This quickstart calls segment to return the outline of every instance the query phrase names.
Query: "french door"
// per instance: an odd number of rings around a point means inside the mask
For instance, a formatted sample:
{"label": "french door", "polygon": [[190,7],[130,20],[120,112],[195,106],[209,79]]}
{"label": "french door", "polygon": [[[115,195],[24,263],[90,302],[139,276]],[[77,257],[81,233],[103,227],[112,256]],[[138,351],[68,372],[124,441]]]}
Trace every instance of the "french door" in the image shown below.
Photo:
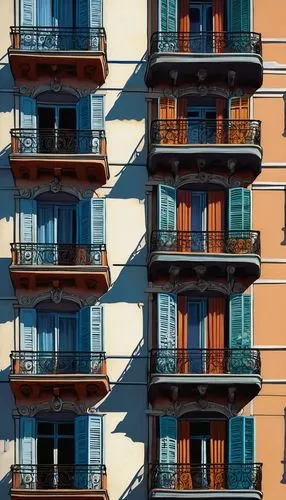
{"label": "french door", "polygon": [[188,108],[188,144],[216,144],[216,109],[214,106],[202,107],[197,106],[193,106]]}
{"label": "french door", "polygon": [[38,108],[38,125],[40,145],[39,150],[42,153],[71,153],[76,152],[76,131],[77,125],[76,108],[75,106],[61,105],[54,106],[48,105],[40,105]]}
{"label": "french door", "polygon": [[205,53],[213,51],[213,38],[212,34],[213,28],[212,5],[211,2],[206,2],[202,3],[192,3],[189,10],[190,20],[190,51],[195,52]]}
{"label": "french door", "polygon": [[205,237],[206,233],[207,223],[207,192],[195,192],[195,191],[191,193],[191,227],[190,229],[192,233],[191,240],[191,252],[205,252],[207,248],[207,242]]}
{"label": "french door", "polygon": [[[191,422],[190,450],[191,462],[191,470],[193,486],[195,488],[208,488],[210,482],[209,471],[206,465],[210,463],[210,426],[209,422]],[[192,467],[192,463],[194,464]]]}
{"label": "french door", "polygon": [[187,345],[188,353],[189,373],[206,373],[206,362],[205,351],[202,350],[206,348],[206,306],[207,304],[206,299],[196,298],[189,299],[188,308],[188,328]]}

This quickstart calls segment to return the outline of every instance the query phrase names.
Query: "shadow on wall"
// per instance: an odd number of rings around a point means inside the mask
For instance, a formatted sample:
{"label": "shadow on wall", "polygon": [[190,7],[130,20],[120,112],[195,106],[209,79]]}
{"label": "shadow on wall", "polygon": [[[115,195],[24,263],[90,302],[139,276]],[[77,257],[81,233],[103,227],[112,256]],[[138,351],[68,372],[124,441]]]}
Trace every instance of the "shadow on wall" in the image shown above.
{"label": "shadow on wall", "polygon": [[10,471],[5,474],[5,476],[1,479],[0,484],[0,496],[1,500],[5,500],[10,498],[9,492],[11,485],[11,471]]}
{"label": "shadow on wall", "polygon": [[[0,297],[7,296],[14,297],[14,291],[10,277],[9,266],[11,262],[11,258],[0,258],[0,274],[1,278],[0,283]],[[7,303],[4,311],[4,308],[0,307],[0,312],[6,317],[5,322],[2,315],[0,322],[4,323],[7,321],[12,321],[14,318],[12,308],[7,307]],[[9,318],[6,318],[7,314],[9,314]]]}
{"label": "shadow on wall", "polygon": [[[5,219],[7,223],[12,219],[13,221],[15,209],[15,199],[14,195],[15,191],[14,182],[11,172],[9,168],[1,169],[1,158],[0,163],[1,174],[0,181],[1,185],[0,198],[0,220]],[[11,241],[12,243],[13,231],[11,226]]]}
{"label": "shadow on wall", "polygon": [[147,497],[147,484],[145,480],[144,482],[144,474],[145,476],[144,466],[142,466],[138,471],[126,489],[123,493],[119,498],[119,500],[145,500]]}
{"label": "shadow on wall", "polygon": [[117,120],[133,120],[140,121],[144,119],[146,115],[145,89],[144,76],[146,63],[140,62],[136,67],[134,71],[119,94],[115,103],[106,116],[106,121]]}
{"label": "shadow on wall", "polygon": [[14,107],[14,97],[13,93],[14,81],[10,68],[9,62],[3,62],[4,59],[8,58],[7,53],[2,56],[0,63],[0,90],[7,90],[7,93],[5,93],[5,98],[2,97],[0,105],[0,112],[2,113],[11,112]]}
{"label": "shadow on wall", "polygon": [[[3,148],[3,149],[0,153],[0,166],[3,167],[9,168],[9,155],[11,152],[11,146],[10,144]],[[1,111],[1,105],[0,107],[0,113]]]}
{"label": "shadow on wall", "polygon": [[286,406],[284,409],[284,456],[282,461],[281,462],[283,465],[283,471],[282,478],[280,482],[283,484],[286,484]]}
{"label": "shadow on wall", "polygon": [[145,185],[147,180],[146,157],[145,135],[140,140],[127,163],[115,177],[116,181],[114,187],[112,188],[108,197],[114,199],[126,199],[135,198],[143,200],[145,196]]}
{"label": "shadow on wall", "polygon": [[[0,398],[1,402],[0,423],[0,462],[2,457],[5,453],[5,449],[10,452],[9,448],[12,446],[12,442],[14,439],[14,424],[12,415],[12,411],[14,407],[14,399],[10,387],[8,380],[9,375],[10,371],[10,367],[8,367],[0,372]],[[0,482],[0,498],[4,500],[9,498],[9,490],[11,486],[11,471],[5,473],[5,475]]]}

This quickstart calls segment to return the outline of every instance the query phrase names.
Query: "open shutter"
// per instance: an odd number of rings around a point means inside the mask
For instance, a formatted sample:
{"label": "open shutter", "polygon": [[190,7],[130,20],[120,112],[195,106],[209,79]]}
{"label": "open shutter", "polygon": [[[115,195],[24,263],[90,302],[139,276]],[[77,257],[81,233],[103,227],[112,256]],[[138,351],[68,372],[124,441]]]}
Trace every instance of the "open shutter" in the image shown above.
{"label": "open shutter", "polygon": [[243,188],[233,188],[229,190],[229,231],[250,231],[251,225],[251,195],[250,190]]}
{"label": "open shutter", "polygon": [[[20,420],[20,463],[24,465],[34,465],[36,462],[36,419],[28,417],[21,417]],[[29,471],[27,470],[24,472],[28,473]]]}
{"label": "open shutter", "polygon": [[[235,350],[231,352],[229,359],[229,366],[228,368],[230,373],[236,373],[245,374],[253,372],[253,362],[250,349],[252,342],[252,299],[251,295],[238,294],[230,296],[229,325],[229,347]],[[241,351],[246,348],[246,351]]]}
{"label": "open shutter", "polygon": [[21,243],[35,243],[37,238],[37,204],[35,200],[21,199],[20,202],[20,239]]}
{"label": "open shutter", "polygon": [[[77,466],[83,465],[82,469],[79,467],[76,468],[76,482],[77,487],[90,489],[94,488],[94,480],[98,485],[98,489],[102,489],[100,465],[102,465],[103,459],[103,446],[102,442],[103,432],[103,420],[101,416],[85,415],[84,416],[76,417],[75,422],[75,461]],[[86,465],[92,466],[87,472]]]}
{"label": "open shutter", "polygon": [[254,464],[254,417],[242,417],[240,416],[229,419],[229,468],[229,488],[242,489],[249,489],[254,487],[254,480],[251,468],[244,467],[243,464]]}
{"label": "open shutter", "polygon": [[157,357],[157,362],[156,371],[159,373],[174,373],[176,370],[176,365],[177,333],[177,299],[176,295],[170,294],[163,294],[159,293],[157,297],[158,335],[158,347],[159,351]]}
{"label": "open shutter", "polygon": [[20,351],[30,351],[32,352],[36,350],[36,309],[20,309]]}
{"label": "open shutter", "polygon": [[176,418],[170,417],[160,417],[159,421],[160,437],[159,448],[159,452],[160,472],[157,478],[158,483],[156,486],[160,488],[171,488],[174,483],[174,476],[176,475],[177,453],[177,422]]}
{"label": "open shutter", "polygon": [[77,117],[78,129],[90,131],[86,133],[86,137],[82,133],[79,142],[80,152],[85,153],[100,153],[100,134],[97,132],[104,129],[104,108],[103,104],[104,100],[104,96],[95,94],[93,95],[84,97],[80,99],[77,105]]}
{"label": "open shutter", "polygon": [[29,97],[23,96],[20,97],[21,124],[21,128],[30,129],[35,129],[36,127],[36,100]]}
{"label": "open shutter", "polygon": [[235,32],[242,32],[240,31],[250,32],[250,0],[228,0],[228,31]]}
{"label": "open shutter", "polygon": [[78,235],[78,243],[83,244],[96,244],[101,245],[105,244],[105,199],[101,198],[93,198],[89,200],[83,200],[79,202],[77,206],[78,228],[77,237]]}
{"label": "open shutter", "polygon": [[90,27],[102,27],[103,25],[103,21],[102,16],[103,18],[102,0],[90,0]]}
{"label": "open shutter", "polygon": [[36,22],[36,15],[35,0],[21,0],[21,11],[20,15],[21,21],[21,26],[35,26]]}
{"label": "open shutter", "polygon": [[77,350],[80,352],[84,352],[90,355],[90,362],[86,363],[86,358],[83,358],[80,368],[80,373],[85,372],[89,373],[99,371],[101,359],[97,354],[102,352],[103,348],[103,310],[102,306],[93,306],[81,309],[79,313],[79,326],[77,334]]}
{"label": "open shutter", "polygon": [[103,130],[104,128],[104,105],[103,107],[104,100],[104,96],[102,95],[98,95],[94,94],[90,96],[91,100],[91,126],[92,130]]}
{"label": "open shutter", "polygon": [[158,185],[158,226],[159,230],[168,231],[176,231],[176,190],[174,187],[163,185]]}
{"label": "open shutter", "polygon": [[159,10],[158,14],[159,24],[159,31],[164,32],[177,32],[177,15],[178,9],[177,4],[177,0],[159,0],[158,5]]}

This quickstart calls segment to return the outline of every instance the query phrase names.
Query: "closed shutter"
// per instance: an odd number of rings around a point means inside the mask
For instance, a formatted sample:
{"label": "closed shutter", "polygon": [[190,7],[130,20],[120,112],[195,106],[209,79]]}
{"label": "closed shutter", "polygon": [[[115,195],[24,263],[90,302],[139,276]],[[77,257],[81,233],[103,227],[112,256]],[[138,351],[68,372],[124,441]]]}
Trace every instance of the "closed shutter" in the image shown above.
{"label": "closed shutter", "polygon": [[174,487],[174,480],[176,477],[177,451],[177,420],[172,417],[160,417],[160,423],[159,428],[160,432],[159,455],[160,468],[159,469],[159,474],[157,478],[158,484],[156,485],[157,487],[166,488]]}
{"label": "closed shutter", "polygon": [[[24,465],[34,465],[36,462],[36,419],[28,417],[21,417],[20,420],[20,463]],[[24,472],[29,473],[29,469]]]}
{"label": "closed shutter", "polygon": [[29,97],[24,96],[20,96],[20,109],[21,113],[20,122],[21,128],[30,129],[36,129],[36,100]]}
{"label": "closed shutter", "polygon": [[35,200],[21,199],[20,202],[20,239],[21,243],[35,243],[37,240],[37,203]]}
{"label": "closed shutter", "polygon": [[243,188],[233,188],[229,190],[229,212],[228,216],[229,224],[229,231],[250,231],[251,225],[251,195],[250,190]]}
{"label": "closed shutter", "polygon": [[100,95],[93,94],[92,96],[91,94],[91,126],[92,130],[103,130],[104,128],[104,105],[103,107],[104,100],[104,96]]}
{"label": "closed shutter", "polygon": [[36,0],[21,0],[21,11],[20,16],[21,22],[21,26],[35,26],[36,22],[36,9],[35,4]]}
{"label": "closed shutter", "polygon": [[36,350],[36,320],[37,316],[36,313],[36,309],[20,309],[20,351],[28,351],[32,352]]}
{"label": "closed shutter", "polygon": [[238,294],[230,296],[229,325],[229,348],[234,349],[229,356],[229,366],[228,368],[230,373],[252,373],[253,369],[250,349],[252,344],[252,295],[247,295]]}
{"label": "closed shutter", "polygon": [[244,466],[243,464],[253,464],[255,459],[254,446],[255,433],[254,424],[254,417],[238,417],[230,418],[229,423],[229,478],[228,485],[230,489],[249,489],[254,487],[254,481],[252,469]]}
{"label": "closed shutter", "polygon": [[158,332],[158,346],[159,352],[157,358],[157,362],[156,371],[159,373],[174,373],[176,370],[176,361],[177,353],[176,355],[177,343],[177,299],[176,295],[170,294],[163,294],[159,293],[157,299],[157,310]]}
{"label": "closed shutter", "polygon": [[[79,313],[79,326],[77,334],[77,351],[86,353],[86,357],[82,358],[82,362],[80,366],[80,373],[85,372],[96,372],[100,370],[101,364],[101,358],[97,354],[102,352],[103,348],[103,310],[102,306],[93,306],[81,309]],[[90,363],[85,362],[88,356],[90,354]]]}
{"label": "closed shutter", "polygon": [[103,18],[102,0],[89,0],[90,2],[90,27],[102,27],[103,25],[103,21],[102,16]]}
{"label": "closed shutter", "polygon": [[177,0],[159,0],[158,5],[159,10],[158,14],[159,22],[159,31],[164,32],[177,32],[177,13],[178,11]]}
{"label": "closed shutter", "polygon": [[84,97],[80,99],[77,105],[77,117],[78,129],[83,130],[87,130],[88,132],[80,134],[79,146],[82,153],[100,153],[100,136],[99,131],[104,130],[104,96],[95,94],[93,95]]}
{"label": "closed shutter", "polygon": [[83,200],[78,203],[77,208],[77,220],[78,224],[77,239],[79,244],[85,244],[89,245],[92,244],[105,245],[105,199],[99,198],[93,198],[89,200]]}
{"label": "closed shutter", "polygon": [[88,472],[85,466],[81,470],[80,466],[76,468],[76,484],[78,488],[86,489],[92,489],[95,481],[98,485],[98,489],[102,489],[100,465],[102,465],[103,459],[103,420],[101,416],[86,415],[75,418],[75,461],[77,466],[84,465],[92,466]]}
{"label": "closed shutter", "polygon": [[36,0],[37,20],[37,26],[40,27],[49,27],[53,26],[52,9],[52,0]]}
{"label": "closed shutter", "polygon": [[163,185],[158,185],[158,226],[159,230],[168,231],[176,231],[176,190],[174,187]]}
{"label": "closed shutter", "polygon": [[240,31],[250,32],[250,0],[228,0],[228,31],[235,32],[242,32]]}
{"label": "closed shutter", "polygon": [[84,27],[88,28],[89,24],[89,0],[77,0],[76,5],[76,23],[77,27],[84,28]]}

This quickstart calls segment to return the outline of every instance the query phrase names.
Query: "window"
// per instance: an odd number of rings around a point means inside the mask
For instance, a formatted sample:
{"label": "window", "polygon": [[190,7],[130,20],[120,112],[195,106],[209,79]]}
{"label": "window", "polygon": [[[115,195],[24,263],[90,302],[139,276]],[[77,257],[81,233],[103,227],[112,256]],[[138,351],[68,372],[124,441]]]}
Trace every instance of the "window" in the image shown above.
{"label": "window", "polygon": [[194,488],[208,487],[209,483],[209,472],[206,465],[210,463],[210,422],[191,422],[190,449],[191,465],[199,465],[199,471],[195,467],[191,468],[192,479]]}

